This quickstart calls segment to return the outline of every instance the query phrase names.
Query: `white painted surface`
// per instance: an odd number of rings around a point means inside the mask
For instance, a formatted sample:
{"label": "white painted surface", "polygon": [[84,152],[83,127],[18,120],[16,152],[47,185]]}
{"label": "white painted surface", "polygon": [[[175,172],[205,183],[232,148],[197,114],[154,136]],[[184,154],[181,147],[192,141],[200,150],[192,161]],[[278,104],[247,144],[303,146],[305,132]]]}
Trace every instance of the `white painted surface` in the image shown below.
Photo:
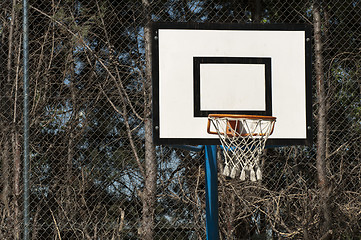
{"label": "white painted surface", "polygon": [[265,100],[265,64],[200,64],[200,110],[237,110],[241,109],[248,110],[256,110],[263,111],[266,109]]}
{"label": "white painted surface", "polygon": [[[274,134],[270,138],[289,139],[306,138],[306,108],[304,31],[296,31],[218,30],[189,30],[159,29],[159,104],[160,138],[218,138],[206,133],[207,118],[193,118],[193,57],[270,57],[272,62],[272,92],[273,116],[277,117]],[[237,90],[230,91],[221,93],[222,102],[218,103],[213,99],[209,99],[209,96],[202,96],[201,108],[211,109],[213,104],[222,109],[227,104],[234,104],[233,98],[241,101],[232,107],[245,107],[262,108],[260,102],[251,94],[249,103],[245,103],[243,99],[239,99]],[[206,70],[202,65],[201,74],[210,81],[213,88],[221,88],[222,83],[215,83],[215,78],[235,72],[224,69],[215,76],[203,75]],[[258,80],[255,87],[251,85],[255,82],[242,81],[242,87],[253,92],[253,88],[262,88]],[[213,92],[220,89],[206,89],[210,87],[202,86],[202,94],[208,91]],[[257,74],[250,70],[250,74],[257,79]],[[239,70],[244,74],[249,74],[244,70]],[[227,77],[232,78],[237,77],[232,75]],[[237,88],[241,87],[237,82]],[[264,92],[259,95],[264,96]]]}

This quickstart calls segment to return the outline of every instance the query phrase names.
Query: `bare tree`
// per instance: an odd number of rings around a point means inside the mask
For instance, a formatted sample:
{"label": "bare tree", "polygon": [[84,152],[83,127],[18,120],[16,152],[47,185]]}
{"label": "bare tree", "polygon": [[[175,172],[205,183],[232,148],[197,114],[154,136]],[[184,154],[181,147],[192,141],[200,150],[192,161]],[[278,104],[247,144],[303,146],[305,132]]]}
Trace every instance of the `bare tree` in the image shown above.
{"label": "bare tree", "polygon": [[[20,80],[21,76],[20,68],[21,36],[19,16],[18,1],[14,0],[9,4],[5,4],[3,10],[5,17],[8,12],[7,18],[2,18],[2,36],[0,44],[3,51],[1,57],[6,68],[1,71],[5,73],[0,80],[1,102],[1,111],[0,115],[1,127],[1,136],[0,145],[3,149],[1,159],[3,180],[2,181],[2,201],[4,205],[3,219],[12,220],[8,222],[13,226],[12,231],[12,236],[6,236],[15,239],[19,239],[21,235],[20,223],[21,219],[21,206],[20,202],[21,186],[20,182],[21,170],[21,137],[19,121],[20,120],[19,113],[20,108],[19,104]],[[5,49],[7,49],[7,55],[5,55]]]}
{"label": "bare tree", "polygon": [[155,149],[152,137],[152,121],[151,119],[152,97],[151,54],[151,31],[149,23],[150,23],[150,4],[148,0],[142,0],[145,16],[144,38],[146,67],[145,80],[145,96],[144,118],[145,140],[145,165],[144,188],[142,194],[143,207],[142,212],[142,229],[140,235],[142,239],[147,240],[153,239],[154,233],[155,199],[156,201],[156,181],[157,173]]}
{"label": "bare tree", "polygon": [[321,208],[323,213],[323,224],[322,239],[328,239],[329,237],[325,238],[332,233],[331,228],[332,220],[331,213],[329,203],[329,199],[331,191],[326,171],[326,127],[327,129],[326,120],[326,102],[324,74],[324,66],[322,52],[322,28],[321,23],[322,23],[320,11],[320,6],[316,0],[313,6],[313,8],[315,49],[315,59],[316,81],[317,91],[318,109],[317,122],[318,126],[317,137],[317,148],[316,165],[318,176],[318,182],[320,189]]}

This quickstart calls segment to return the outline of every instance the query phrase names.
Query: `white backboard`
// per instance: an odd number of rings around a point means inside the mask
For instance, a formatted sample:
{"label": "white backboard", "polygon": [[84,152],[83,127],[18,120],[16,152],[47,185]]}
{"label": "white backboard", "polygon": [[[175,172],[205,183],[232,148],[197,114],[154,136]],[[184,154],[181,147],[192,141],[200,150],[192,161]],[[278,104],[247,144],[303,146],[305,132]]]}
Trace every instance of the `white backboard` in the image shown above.
{"label": "white backboard", "polygon": [[226,113],[260,115],[269,115],[277,117],[275,129],[268,142],[271,145],[292,145],[307,144],[311,142],[312,135],[311,70],[311,57],[310,28],[304,25],[266,24],[261,25],[247,24],[200,24],[178,23],[156,23],[152,25],[153,40],[152,44],[153,100],[153,116],[154,140],[156,144],[219,144],[218,136],[208,134],[206,130],[208,113]]}

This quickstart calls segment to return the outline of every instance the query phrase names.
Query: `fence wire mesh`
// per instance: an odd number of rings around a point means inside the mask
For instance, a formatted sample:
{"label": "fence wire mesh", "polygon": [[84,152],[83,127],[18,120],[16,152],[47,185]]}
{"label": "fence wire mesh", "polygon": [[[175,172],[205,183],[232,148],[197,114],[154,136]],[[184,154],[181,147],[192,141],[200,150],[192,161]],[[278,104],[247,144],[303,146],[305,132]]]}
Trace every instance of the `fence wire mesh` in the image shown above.
{"label": "fence wire mesh", "polygon": [[[153,22],[262,23],[305,23],[313,26],[314,76],[314,113],[315,136],[313,146],[297,146],[267,149],[263,161],[263,181],[259,184],[226,179],[219,174],[219,217],[220,239],[332,239],[361,239],[361,76],[361,6],[358,0],[313,1],[303,0],[230,0],[55,0],[49,1],[29,0],[30,158],[30,239],[205,239],[205,188],[204,153],[178,149],[168,146],[153,146],[151,120],[151,89],[148,23]],[[22,177],[23,139],[22,2],[18,0],[0,2],[0,124],[1,200],[0,239],[21,239],[23,234],[23,181]],[[224,168],[221,160],[218,169]]]}

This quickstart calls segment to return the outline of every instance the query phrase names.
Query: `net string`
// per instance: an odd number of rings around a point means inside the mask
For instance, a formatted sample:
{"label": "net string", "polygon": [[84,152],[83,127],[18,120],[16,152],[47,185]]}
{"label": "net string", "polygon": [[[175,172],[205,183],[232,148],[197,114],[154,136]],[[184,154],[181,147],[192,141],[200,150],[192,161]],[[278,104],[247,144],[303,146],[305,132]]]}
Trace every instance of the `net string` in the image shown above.
{"label": "net string", "polygon": [[223,172],[223,175],[233,178],[239,176],[240,180],[244,181],[249,178],[253,182],[262,180],[262,174],[260,160],[266,142],[273,128],[274,120],[250,119],[234,119],[226,117],[224,118],[210,118],[210,119],[220,138],[221,144],[222,145],[225,164]]}

